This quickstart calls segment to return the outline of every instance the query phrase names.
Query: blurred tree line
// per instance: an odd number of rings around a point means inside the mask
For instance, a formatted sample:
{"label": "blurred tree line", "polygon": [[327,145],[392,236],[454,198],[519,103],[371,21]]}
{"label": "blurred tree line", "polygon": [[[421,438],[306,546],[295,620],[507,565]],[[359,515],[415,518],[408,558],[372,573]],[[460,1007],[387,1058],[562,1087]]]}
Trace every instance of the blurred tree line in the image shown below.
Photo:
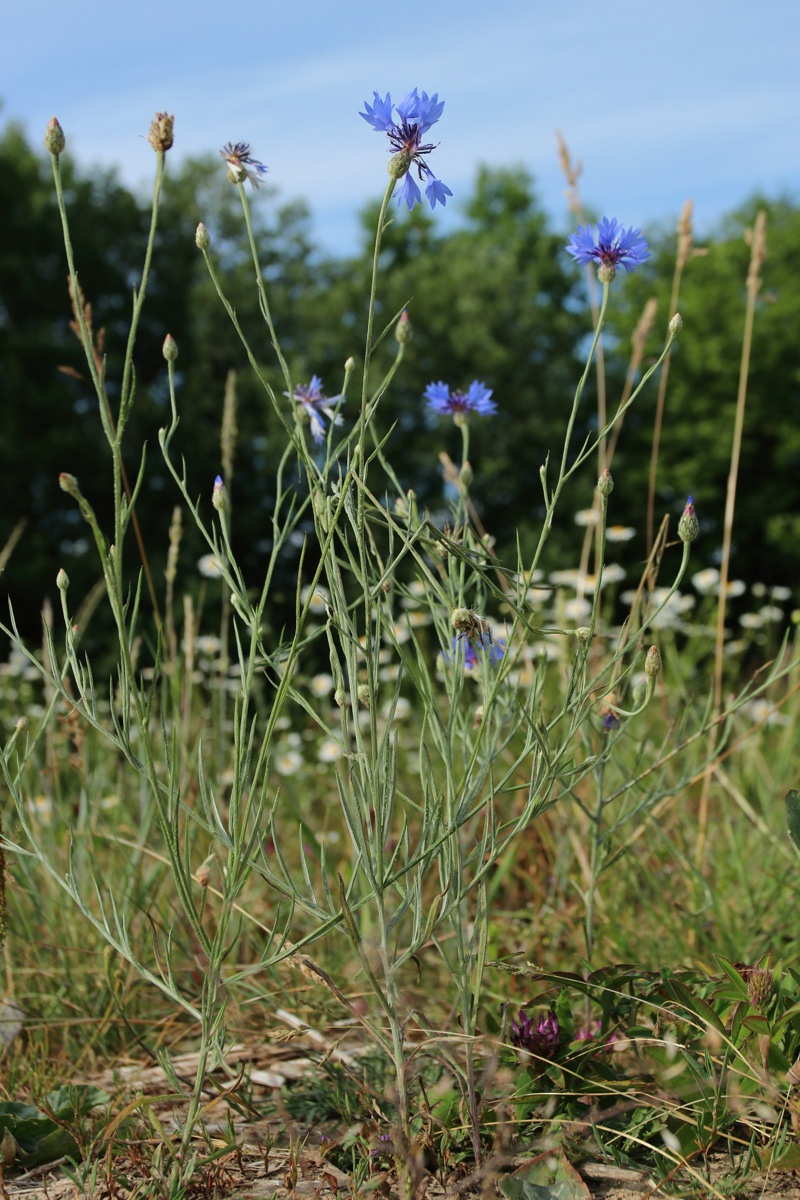
{"label": "blurred tree line", "polygon": [[[427,413],[422,396],[427,383],[441,379],[458,389],[479,378],[494,390],[498,415],[475,420],[472,437],[473,497],[502,557],[515,561],[516,529],[524,552],[534,545],[542,512],[539,469],[549,451],[558,453],[591,328],[585,277],[563,250],[565,235],[552,232],[525,171],[481,169],[464,207],[460,228],[444,234],[422,207],[395,220],[385,236],[381,267],[378,325],[407,304],[415,336],[381,411],[385,429],[395,425],[389,452],[400,479],[443,524],[446,508],[439,452],[458,458],[460,439],[452,423]],[[749,253],[744,234],[759,207],[767,208],[768,257],[756,320],[735,531],[734,576],[793,585],[800,563],[800,282],[800,210],[790,202],[756,199],[727,219],[686,268],[679,305],[685,325],[672,359],[654,515],[678,514],[692,491],[703,527],[697,566],[713,564],[719,547],[741,350]],[[44,597],[55,598],[56,570],[66,568],[78,600],[101,575],[76,505],[58,487],[59,471],[74,473],[106,528],[110,528],[110,461],[72,321],[62,238],[48,159],[9,124],[0,139],[0,398],[0,547],[23,518],[25,530],[5,569],[3,583],[23,629],[35,639]],[[255,583],[268,548],[274,470],[283,448],[283,433],[209,282],[193,233],[203,220],[229,297],[275,392],[284,391],[261,319],[239,203],[218,159],[185,160],[178,170],[168,168],[151,280],[136,354],[137,400],[128,432],[127,470],[132,477],[147,443],[147,475],[137,510],[157,588],[162,596],[169,518],[178,496],[161,460],[156,431],[169,420],[166,370],[160,348],[168,331],[178,343],[179,430],[175,450],[186,457],[192,491],[208,499],[219,465],[222,405],[228,371],[238,370],[238,439],[232,495],[234,547]],[[302,203],[284,204],[264,187],[251,204],[277,332],[297,383],[319,374],[329,395],[341,389],[344,360],[361,357],[377,205],[364,213],[362,249],[352,258],[330,258],[312,244],[309,211]],[[139,279],[150,207],[109,173],[81,173],[62,156],[75,259],[96,330],[103,327],[110,399],[115,400],[133,289]],[[605,342],[609,411],[617,404],[627,371],[633,330],[651,296],[658,304],[641,369],[657,358],[666,326],[676,249],[674,230],[648,231],[654,256],[644,269],[613,284]],[[638,530],[631,543],[609,549],[635,575],[644,556],[644,527],[657,381],[653,380],[627,416],[614,461],[611,520]],[[572,484],[548,553],[548,568],[575,565],[583,533],[573,515],[592,504],[595,472],[588,467]],[[196,563],[205,549],[188,527],[181,550],[182,586],[202,586]],[[584,397],[575,444],[597,425],[594,377]],[[361,385],[356,372],[342,416],[353,418]],[[376,372],[387,366],[395,350],[390,338],[377,354]],[[285,592],[292,595],[298,559],[286,561]],[[132,537],[127,552],[132,572],[138,565]]]}

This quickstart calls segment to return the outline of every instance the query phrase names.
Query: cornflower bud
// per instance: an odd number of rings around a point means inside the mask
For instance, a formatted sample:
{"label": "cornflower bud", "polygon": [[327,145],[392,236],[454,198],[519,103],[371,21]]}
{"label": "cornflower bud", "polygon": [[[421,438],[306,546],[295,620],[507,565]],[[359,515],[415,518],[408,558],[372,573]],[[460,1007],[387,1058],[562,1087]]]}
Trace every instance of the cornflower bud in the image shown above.
{"label": "cornflower bud", "polygon": [[346,375],[351,374],[355,368],[355,359],[353,356],[349,356],[346,360],[344,364],[344,368]]}
{"label": "cornflower bud", "polygon": [[334,694],[334,700],[336,704],[339,708],[343,708],[346,698],[346,694],[342,688],[337,688]]}
{"label": "cornflower bud", "polygon": [[217,475],[214,482],[212,493],[212,505],[217,511],[222,512],[227,508],[228,502],[227,492],[221,476]]}
{"label": "cornflower bud", "polygon": [[69,473],[63,472],[59,474],[59,488],[69,494],[75,496],[79,496],[79,491],[77,478]]}
{"label": "cornflower bud", "polygon": [[359,684],[357,688],[357,695],[359,702],[369,708],[370,704],[370,690],[368,684]]}
{"label": "cornflower bud", "polygon": [[610,495],[614,488],[614,482],[612,477],[608,468],[605,468],[598,479],[597,487],[602,496],[606,497]]}
{"label": "cornflower bud", "polygon": [[669,322],[668,327],[670,333],[674,338],[680,333],[683,327],[683,321],[681,315],[676,312]]}
{"label": "cornflower bud", "polygon": [[699,531],[699,523],[696,516],[694,504],[693,496],[689,496],[678,526],[678,534],[681,540],[685,543],[689,543],[693,541],[697,538]]}
{"label": "cornflower bud", "polygon": [[407,311],[403,310],[398,320],[395,330],[395,336],[398,343],[402,345],[406,344],[412,340],[413,336],[413,329]]}
{"label": "cornflower bud", "polygon": [[70,581],[66,572],[63,568],[58,570],[56,581],[57,586],[60,591],[64,592],[68,589]]}
{"label": "cornflower bud", "polygon": [[61,126],[56,117],[52,117],[48,123],[46,130],[44,141],[45,147],[53,156],[58,157],[63,151],[65,147],[65,137]]}
{"label": "cornflower bud", "polygon": [[210,236],[207,229],[202,222],[198,224],[195,235],[195,241],[198,248],[202,251],[207,251],[210,246]]}
{"label": "cornflower bud", "polygon": [[648,651],[646,657],[644,670],[649,679],[655,679],[661,671],[662,667],[662,661],[660,652],[656,646],[651,646]]}
{"label": "cornflower bud", "polygon": [[154,151],[164,153],[173,146],[173,136],[174,116],[157,112],[150,126],[147,139]]}
{"label": "cornflower bud", "polygon": [[465,491],[468,490],[472,483],[474,477],[472,468],[469,461],[465,461],[460,469],[459,476],[459,480],[462,487]]}
{"label": "cornflower bud", "polygon": [[166,361],[171,362],[177,361],[178,353],[178,348],[176,343],[171,334],[167,333],[162,348],[162,354]]}
{"label": "cornflower bud", "polygon": [[211,876],[211,864],[209,860],[205,860],[196,871],[195,875],[196,881],[203,890],[208,887]]}

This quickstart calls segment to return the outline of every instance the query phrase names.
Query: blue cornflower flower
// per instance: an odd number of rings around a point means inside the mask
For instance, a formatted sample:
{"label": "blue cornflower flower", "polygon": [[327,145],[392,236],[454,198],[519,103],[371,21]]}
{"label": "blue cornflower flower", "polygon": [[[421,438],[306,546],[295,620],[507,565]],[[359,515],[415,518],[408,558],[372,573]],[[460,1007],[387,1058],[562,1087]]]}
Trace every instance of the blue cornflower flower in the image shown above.
{"label": "blue cornflower flower", "polygon": [[326,397],[322,390],[322,382],[320,377],[313,375],[309,384],[305,386],[298,385],[295,389],[292,399],[302,405],[310,421],[312,435],[315,441],[322,442],[325,436],[325,426],[320,414],[324,414],[332,423],[337,425],[342,423],[342,418],[334,411],[334,407],[340,400],[341,396]]}
{"label": "blue cornflower flower", "polygon": [[625,229],[614,219],[604,218],[598,223],[596,233],[591,225],[581,227],[572,236],[566,248],[576,261],[582,264],[597,262],[601,272],[600,279],[608,283],[615,277],[617,265],[622,265],[626,271],[631,271],[650,257],[647,242],[638,229]]}
{"label": "blue cornflower flower", "polygon": [[451,415],[457,420],[465,420],[472,412],[483,416],[495,414],[498,405],[491,399],[493,392],[483,383],[475,379],[466,392],[456,391],[451,392],[449,386],[441,381],[429,384],[424,393],[429,408],[442,415]]}
{"label": "blue cornflower flower", "polygon": [[480,660],[479,656],[480,652],[488,652],[488,660],[490,665],[495,666],[501,661],[505,653],[505,642],[501,639],[494,639],[488,632],[480,635],[476,638],[471,638],[464,634],[455,635],[452,639],[452,652],[442,651],[441,656],[444,662],[450,665],[455,661],[459,646],[464,645],[464,670],[471,671],[478,667]]}
{"label": "blue cornflower flower", "polygon": [[233,183],[240,183],[248,179],[256,190],[260,183],[260,177],[266,174],[268,170],[266,166],[252,157],[249,144],[244,142],[234,144],[229,142],[219,152],[221,157],[227,162],[229,177]]}
{"label": "blue cornflower flower", "polygon": [[445,103],[438,101],[438,93],[431,97],[425,92],[419,93],[415,87],[395,107],[399,120],[393,119],[391,97],[388,92],[382,100],[377,90],[373,95],[373,104],[364,101],[365,112],[359,113],[375,131],[387,133],[393,155],[389,171],[397,178],[404,178],[397,196],[397,204],[406,203],[410,211],[421,201],[421,193],[410,172],[411,165],[416,165],[418,179],[426,181],[425,194],[433,210],[439,202],[443,207],[452,192],[444,183],[435,177],[424,159],[436,146],[432,143],[422,144],[422,136],[440,119]]}

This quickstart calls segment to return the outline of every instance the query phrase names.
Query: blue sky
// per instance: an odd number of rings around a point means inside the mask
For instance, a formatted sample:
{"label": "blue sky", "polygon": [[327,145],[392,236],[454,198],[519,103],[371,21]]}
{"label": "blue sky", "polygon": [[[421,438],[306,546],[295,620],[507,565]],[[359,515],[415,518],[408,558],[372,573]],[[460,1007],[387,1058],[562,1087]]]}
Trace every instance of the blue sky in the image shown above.
{"label": "blue sky", "polygon": [[50,116],[57,115],[80,163],[116,164],[128,185],[144,184],[152,169],[152,152],[143,136],[155,109],[175,113],[176,145],[171,154],[213,152],[226,141],[249,140],[285,200],[300,195],[312,205],[316,238],[328,249],[349,251],[356,245],[358,208],[383,193],[387,142],[356,115],[375,89],[398,98],[414,85],[446,100],[431,165],[455,194],[440,220],[453,221],[480,163],[527,166],[556,227],[569,229],[554,132],[559,128],[584,168],[581,187],[586,204],[645,230],[676,217],[686,197],[694,199],[697,225],[703,231],[757,188],[771,195],[788,192],[800,200],[800,2],[796,0],[606,0],[519,0],[368,4],[347,0],[227,1],[32,0],[4,8],[0,63],[0,119],[17,119],[37,143]]}

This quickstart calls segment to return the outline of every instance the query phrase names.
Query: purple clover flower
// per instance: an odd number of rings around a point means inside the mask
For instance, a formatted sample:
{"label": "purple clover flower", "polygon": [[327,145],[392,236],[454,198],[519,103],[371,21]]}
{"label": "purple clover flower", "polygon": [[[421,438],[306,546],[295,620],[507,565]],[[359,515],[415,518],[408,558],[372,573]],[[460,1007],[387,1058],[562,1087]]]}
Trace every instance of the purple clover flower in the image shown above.
{"label": "purple clover flower", "polygon": [[334,412],[334,407],[340,400],[341,396],[326,397],[322,390],[322,382],[320,377],[313,375],[309,385],[298,385],[295,389],[292,399],[302,405],[309,418],[312,435],[316,442],[323,442],[325,435],[325,428],[321,413],[328,418],[332,424],[338,425],[342,423],[342,417]]}
{"label": "purple clover flower", "polygon": [[551,1010],[546,1016],[540,1015],[536,1021],[534,1017],[528,1017],[523,1007],[519,1012],[519,1021],[511,1020],[511,1041],[514,1046],[542,1058],[553,1058],[558,1049],[560,1038],[560,1027],[555,1012]]}
{"label": "purple clover flower", "polygon": [[475,379],[466,392],[458,391],[451,392],[449,386],[441,381],[429,384],[424,393],[430,409],[442,415],[451,415],[455,418],[466,419],[472,412],[484,416],[493,415],[497,410],[497,404],[491,399],[493,392],[483,383]]}
{"label": "purple clover flower", "polygon": [[388,134],[391,151],[395,156],[392,170],[397,178],[404,178],[397,197],[398,206],[405,202],[411,211],[421,200],[421,193],[410,172],[411,166],[415,164],[419,181],[426,181],[425,194],[433,210],[439,202],[443,207],[452,192],[445,184],[434,176],[424,158],[435,149],[434,143],[423,143],[422,138],[439,119],[445,104],[438,101],[438,93],[431,97],[425,92],[419,93],[415,87],[395,107],[398,119],[393,120],[391,96],[388,92],[383,100],[377,91],[373,93],[373,104],[364,101],[364,112],[358,113],[374,130]]}
{"label": "purple clover flower", "polygon": [[594,260],[601,269],[605,268],[608,281],[613,279],[618,265],[622,265],[628,273],[650,257],[647,242],[638,229],[623,228],[615,218],[609,219],[604,217],[597,225],[596,233],[589,223],[573,234],[566,248],[576,261],[582,264],[589,264]]}
{"label": "purple clover flower", "polygon": [[233,183],[242,183],[248,179],[256,190],[259,186],[261,177],[267,173],[267,167],[252,157],[249,144],[244,142],[234,143],[228,142],[219,152],[220,156],[227,162],[229,177]]}

